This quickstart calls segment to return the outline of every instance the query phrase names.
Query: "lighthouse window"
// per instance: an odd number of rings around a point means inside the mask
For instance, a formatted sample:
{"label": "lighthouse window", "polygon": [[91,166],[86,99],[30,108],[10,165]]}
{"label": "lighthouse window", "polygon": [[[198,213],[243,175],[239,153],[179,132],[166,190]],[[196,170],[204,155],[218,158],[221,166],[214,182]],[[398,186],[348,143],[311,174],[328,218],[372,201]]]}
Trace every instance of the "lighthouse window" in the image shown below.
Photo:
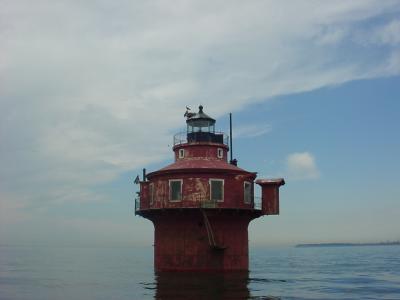
{"label": "lighthouse window", "polygon": [[252,194],[253,196],[252,189],[252,184],[249,182],[244,182],[244,202],[248,204],[250,204],[252,200]]}
{"label": "lighthouse window", "polygon": [[179,149],[179,158],[184,158],[184,156],[185,152],[184,149]]}
{"label": "lighthouse window", "polygon": [[215,201],[223,201],[224,193],[223,194],[223,189],[224,181],[220,179],[210,179],[210,200]]}
{"label": "lighthouse window", "polygon": [[170,201],[181,201],[182,199],[182,180],[170,180],[169,183],[169,195]]}
{"label": "lighthouse window", "polygon": [[217,150],[217,157],[219,158],[223,158],[223,149],[219,148]]}

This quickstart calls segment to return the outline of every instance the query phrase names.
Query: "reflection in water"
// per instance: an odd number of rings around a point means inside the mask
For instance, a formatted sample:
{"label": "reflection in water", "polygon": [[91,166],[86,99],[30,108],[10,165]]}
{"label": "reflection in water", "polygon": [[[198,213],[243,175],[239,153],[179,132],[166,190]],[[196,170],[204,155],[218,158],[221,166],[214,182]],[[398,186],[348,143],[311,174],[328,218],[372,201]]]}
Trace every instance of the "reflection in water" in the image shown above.
{"label": "reflection in water", "polygon": [[156,286],[157,284],[155,299],[230,299],[248,299],[250,294],[247,287],[248,281],[248,273],[237,272],[231,273],[181,273],[176,272],[172,273],[158,273],[156,276]]}
{"label": "reflection in water", "polygon": [[279,298],[259,297],[251,297],[248,287],[249,279],[248,272],[213,273],[194,273],[164,272],[156,274],[156,286],[155,299],[188,299],[192,300],[201,299],[277,299]]}

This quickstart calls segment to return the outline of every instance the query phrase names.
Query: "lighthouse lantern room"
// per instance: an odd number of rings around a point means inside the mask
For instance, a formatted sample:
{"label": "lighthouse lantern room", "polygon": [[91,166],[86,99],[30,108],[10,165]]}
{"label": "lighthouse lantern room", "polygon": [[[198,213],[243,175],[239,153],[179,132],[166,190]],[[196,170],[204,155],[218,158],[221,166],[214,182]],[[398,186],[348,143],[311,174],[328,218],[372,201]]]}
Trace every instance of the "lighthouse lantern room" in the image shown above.
{"label": "lighthouse lantern room", "polygon": [[[256,179],[256,173],[243,170],[236,165],[236,159],[228,163],[229,137],[223,133],[215,131],[215,120],[203,112],[203,107],[200,105],[198,113],[193,113],[188,109],[185,114],[187,127],[187,133],[175,135],[173,150],[175,154],[175,162],[161,169],[147,174],[140,183],[140,191],[135,203],[135,214],[151,220],[154,225],[154,265],[156,271],[215,271],[248,270],[248,225],[250,221],[261,216],[279,214],[279,187],[285,184],[284,179]],[[254,197],[254,182],[261,187],[261,197],[260,201]]]}

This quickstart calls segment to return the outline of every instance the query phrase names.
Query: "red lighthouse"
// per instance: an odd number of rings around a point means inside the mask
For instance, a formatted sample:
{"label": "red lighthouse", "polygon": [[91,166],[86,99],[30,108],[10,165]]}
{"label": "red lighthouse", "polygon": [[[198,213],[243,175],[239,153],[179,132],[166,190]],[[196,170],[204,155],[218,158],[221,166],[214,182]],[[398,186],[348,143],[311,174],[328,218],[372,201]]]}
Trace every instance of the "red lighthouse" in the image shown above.
{"label": "red lighthouse", "polygon": [[[200,105],[198,113],[186,113],[187,133],[175,135],[173,150],[175,154],[175,162],[157,171],[149,173],[140,183],[140,191],[135,210],[136,214],[152,221],[155,229],[154,244],[154,262],[156,271],[205,271],[248,270],[248,225],[250,221],[263,215],[272,215],[279,214],[279,187],[285,183],[283,179],[256,179],[256,173],[237,168],[236,161],[228,162],[228,136],[222,133],[215,132],[215,120],[203,112],[203,107]],[[254,183],[259,184],[262,190],[261,203],[254,202]]]}

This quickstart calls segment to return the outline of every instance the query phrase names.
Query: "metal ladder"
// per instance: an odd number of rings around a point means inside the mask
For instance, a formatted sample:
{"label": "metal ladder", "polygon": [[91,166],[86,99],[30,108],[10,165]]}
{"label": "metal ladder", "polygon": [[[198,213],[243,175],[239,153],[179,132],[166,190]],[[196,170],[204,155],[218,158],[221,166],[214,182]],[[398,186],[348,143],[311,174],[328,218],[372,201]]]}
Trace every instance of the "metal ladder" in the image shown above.
{"label": "metal ladder", "polygon": [[205,209],[200,209],[202,213],[208,237],[210,247],[215,250],[225,250],[226,248],[226,246],[218,245],[215,240],[214,234],[210,223],[206,213],[204,210]]}

